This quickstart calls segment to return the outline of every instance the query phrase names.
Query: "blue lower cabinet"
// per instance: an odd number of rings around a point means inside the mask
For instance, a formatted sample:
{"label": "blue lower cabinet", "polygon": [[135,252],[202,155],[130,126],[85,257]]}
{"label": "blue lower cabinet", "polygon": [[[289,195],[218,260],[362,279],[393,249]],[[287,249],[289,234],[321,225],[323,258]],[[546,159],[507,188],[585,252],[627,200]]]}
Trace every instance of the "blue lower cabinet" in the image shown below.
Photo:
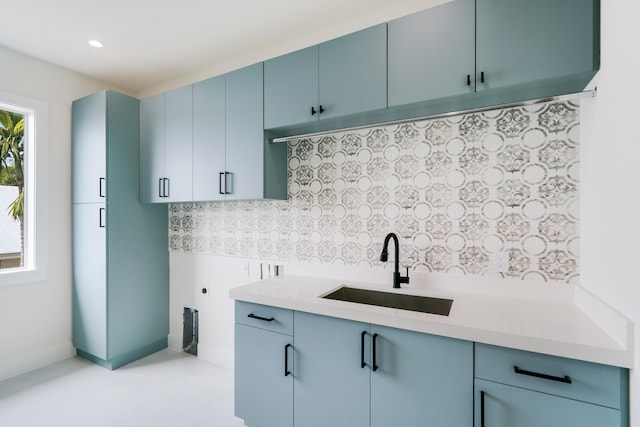
{"label": "blue lower cabinet", "polygon": [[371,427],[403,427],[426,426],[443,427],[452,426],[471,426],[473,418],[473,343],[465,341],[399,329],[372,325],[371,331],[373,352],[371,376]]}
{"label": "blue lower cabinet", "polygon": [[293,368],[293,342],[291,336],[240,324],[236,324],[235,329],[235,415],[243,420],[248,427],[293,427],[293,376],[291,372]]}
{"label": "blue lower cabinet", "polygon": [[584,402],[502,384],[489,381],[475,379],[475,427],[574,427],[617,427],[626,425],[621,417],[621,411],[610,408]]}
{"label": "blue lower cabinet", "polygon": [[473,343],[409,331],[305,313],[294,312],[296,354],[294,392],[294,411],[295,425],[306,427],[344,426],[399,427],[430,426],[472,426],[473,411]]}
{"label": "blue lower cabinet", "polygon": [[369,324],[294,311],[294,330],[296,353],[294,373],[294,425],[304,427],[368,427],[370,422],[369,417],[369,404],[370,374],[369,367],[361,363],[369,357],[366,341],[370,329]]}

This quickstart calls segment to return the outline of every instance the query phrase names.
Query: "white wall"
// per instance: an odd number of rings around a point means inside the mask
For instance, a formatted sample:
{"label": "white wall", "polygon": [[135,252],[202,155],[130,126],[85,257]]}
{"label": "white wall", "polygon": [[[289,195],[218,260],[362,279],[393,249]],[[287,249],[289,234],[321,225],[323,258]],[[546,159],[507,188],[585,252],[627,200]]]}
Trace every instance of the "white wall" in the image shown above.
{"label": "white wall", "polygon": [[71,101],[104,88],[102,84],[54,66],[0,47],[0,91],[48,103],[48,189],[49,199],[47,205],[48,229],[48,266],[47,279],[43,282],[0,287],[0,380],[28,371],[71,356],[74,351],[71,341],[71,180],[70,172],[71,154]]}
{"label": "white wall", "polygon": [[[640,5],[636,2],[602,1],[602,63],[598,81],[598,94],[596,99],[582,101],[581,134],[581,178],[583,190],[581,194],[581,283],[635,322],[635,341],[640,344],[640,285],[638,265],[640,258],[640,139],[638,135],[640,88],[637,78],[640,74],[640,54],[637,45],[640,35],[637,17],[640,13]],[[636,345],[635,369],[631,371],[631,426],[640,426],[640,353]]]}

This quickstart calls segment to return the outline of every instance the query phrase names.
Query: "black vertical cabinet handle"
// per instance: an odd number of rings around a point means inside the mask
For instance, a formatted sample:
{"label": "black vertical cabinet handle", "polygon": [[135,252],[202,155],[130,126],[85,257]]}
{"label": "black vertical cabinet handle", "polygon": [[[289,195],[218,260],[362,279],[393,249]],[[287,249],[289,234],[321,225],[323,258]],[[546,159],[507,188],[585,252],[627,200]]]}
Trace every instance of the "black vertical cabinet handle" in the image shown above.
{"label": "black vertical cabinet handle", "polygon": [[377,332],[376,334],[373,334],[372,341],[372,371],[376,372],[378,368],[376,360],[376,340],[378,336]]}
{"label": "black vertical cabinet handle", "polygon": [[481,83],[484,83],[485,78],[484,77],[484,71],[482,71],[481,74]]}
{"label": "black vertical cabinet handle", "polygon": [[291,344],[287,344],[284,348],[285,357],[284,366],[284,375],[285,377],[291,374],[291,373],[288,368],[288,349],[293,346]]}
{"label": "black vertical cabinet handle", "polygon": [[316,111],[314,106],[312,106],[311,109],[311,115],[314,115],[318,112]]}
{"label": "black vertical cabinet handle", "polygon": [[361,368],[365,368],[366,367],[365,356],[365,337],[367,333],[366,331],[362,331],[361,336]]}
{"label": "black vertical cabinet handle", "polygon": [[165,197],[169,197],[170,192],[169,189],[170,180],[167,178],[163,178],[163,196]]}
{"label": "black vertical cabinet handle", "polygon": [[480,395],[480,427],[485,427],[485,392],[481,390]]}
{"label": "black vertical cabinet handle", "polygon": [[536,372],[519,369],[518,366],[514,366],[514,372],[518,374],[530,376],[543,379],[555,381],[568,384],[572,384],[572,379],[568,376],[560,377]]}
{"label": "black vertical cabinet handle", "polygon": [[231,172],[224,172],[225,178],[224,190],[225,194],[232,194],[233,190],[233,176]]}
{"label": "black vertical cabinet handle", "polygon": [[470,86],[471,84],[471,78],[470,74],[467,74],[466,83],[467,81],[467,86]]}
{"label": "black vertical cabinet handle", "polygon": [[163,179],[161,178],[159,178],[158,195],[160,198],[164,197],[163,194]]}
{"label": "black vertical cabinet handle", "polygon": [[322,105],[319,105],[319,113],[321,114],[325,111]]}
{"label": "black vertical cabinet handle", "polygon": [[[223,190],[222,181],[223,183],[223,178],[225,174],[224,172],[220,172],[219,175],[219,194],[224,195],[225,193],[225,191]],[[225,181],[225,185],[226,187],[226,183]]]}
{"label": "black vertical cabinet handle", "polygon": [[101,177],[99,179],[99,197],[103,198],[105,197],[103,183],[105,183],[105,178]]}
{"label": "black vertical cabinet handle", "polygon": [[105,224],[103,220],[104,212],[105,212],[105,208],[99,208],[99,227],[101,228],[105,228]]}

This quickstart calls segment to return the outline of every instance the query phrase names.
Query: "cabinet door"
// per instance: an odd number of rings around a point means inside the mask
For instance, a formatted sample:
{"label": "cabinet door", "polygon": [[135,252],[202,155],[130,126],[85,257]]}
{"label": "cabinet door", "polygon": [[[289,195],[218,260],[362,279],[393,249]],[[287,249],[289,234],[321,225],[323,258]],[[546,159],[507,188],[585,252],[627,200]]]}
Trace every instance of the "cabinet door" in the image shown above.
{"label": "cabinet door", "polygon": [[387,27],[385,23],[323,43],[319,47],[319,103],[325,111],[320,115],[320,119],[338,117],[361,112],[383,108],[387,107]]}
{"label": "cabinet door", "polygon": [[161,192],[163,186],[161,181],[164,176],[164,146],[165,142],[164,115],[164,94],[160,94],[149,98],[144,99],[140,101],[140,199],[142,203],[164,202]]}
{"label": "cabinet door", "polygon": [[72,149],[73,203],[97,203],[106,201],[106,114],[107,92],[102,91],[90,96],[74,101],[72,105],[73,122],[72,127]]}
{"label": "cabinet door", "polygon": [[291,336],[268,331],[244,325],[236,324],[235,329],[235,415],[243,420],[248,427],[293,427],[293,374],[286,374],[285,358],[289,358],[289,366],[293,366],[293,351],[291,347],[292,341]]}
{"label": "cabinet door", "polygon": [[192,85],[165,92],[165,146],[164,153],[165,162],[164,202],[171,202],[192,201]]}
{"label": "cabinet door", "polygon": [[213,78],[193,84],[193,200],[199,201],[212,200],[222,200],[226,197],[221,192],[221,173],[225,172],[225,75]]}
{"label": "cabinet door", "polygon": [[106,204],[102,203],[73,204],[73,285],[74,289],[73,332],[74,345],[80,350],[103,359],[107,359],[107,324],[106,251]]}
{"label": "cabinet door", "polygon": [[388,27],[388,75],[389,107],[474,92],[473,82],[475,71],[475,0],[455,0],[445,4],[389,22]]}
{"label": "cabinet door", "polygon": [[[594,33],[594,2],[590,0],[541,0],[533,2],[526,0],[477,0],[477,90],[482,90],[591,71],[598,65],[594,63],[594,41],[598,35]],[[480,83],[481,77],[480,73],[484,73],[484,83]]]}
{"label": "cabinet door", "polygon": [[473,344],[469,342],[393,328],[372,325],[371,333],[375,340],[375,364],[377,369],[371,371],[371,427],[411,427],[420,425],[437,426],[471,426],[473,421]]}
{"label": "cabinet door", "polygon": [[369,332],[369,324],[299,312],[294,312],[295,335],[294,400],[294,422],[295,426],[314,427],[368,427],[370,422],[369,405],[370,372],[369,367],[361,365],[362,360],[368,360],[368,353],[362,357],[362,332]]}
{"label": "cabinet door", "polygon": [[[317,120],[319,116],[318,112],[318,46],[314,46],[269,60],[264,63],[264,111],[265,129],[309,122]],[[312,114],[312,106],[316,112]]]}
{"label": "cabinet door", "polygon": [[489,426],[494,427],[589,427],[609,427],[622,426],[621,411],[601,406],[520,388],[482,380],[475,380],[475,427]]}
{"label": "cabinet door", "polygon": [[226,184],[227,200],[235,200],[258,199],[264,197],[264,149],[263,106],[263,64],[260,63],[226,74]]}

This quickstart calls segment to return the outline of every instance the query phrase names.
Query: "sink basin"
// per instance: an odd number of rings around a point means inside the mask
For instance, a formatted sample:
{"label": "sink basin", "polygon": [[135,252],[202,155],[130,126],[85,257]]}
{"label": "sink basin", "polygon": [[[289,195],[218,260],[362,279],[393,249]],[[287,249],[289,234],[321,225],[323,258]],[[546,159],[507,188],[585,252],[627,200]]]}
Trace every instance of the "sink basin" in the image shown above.
{"label": "sink basin", "polygon": [[453,302],[451,299],[447,299],[395,293],[355,288],[344,286],[322,297],[328,299],[344,301],[413,311],[448,316]]}

